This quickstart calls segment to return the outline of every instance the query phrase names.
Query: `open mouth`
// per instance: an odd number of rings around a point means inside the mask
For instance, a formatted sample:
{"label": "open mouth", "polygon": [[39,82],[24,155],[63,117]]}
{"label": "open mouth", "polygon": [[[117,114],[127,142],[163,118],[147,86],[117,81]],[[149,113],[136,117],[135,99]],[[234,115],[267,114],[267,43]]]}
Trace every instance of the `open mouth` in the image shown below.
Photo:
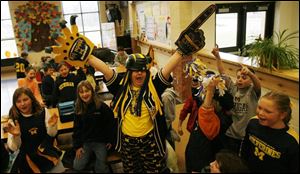
{"label": "open mouth", "polygon": [[82,100],[87,101],[88,101],[90,97],[83,97]]}
{"label": "open mouth", "polygon": [[137,77],[136,80],[140,82],[141,81],[144,79],[141,77]]}
{"label": "open mouth", "polygon": [[267,120],[264,118],[258,117],[259,121],[263,122]]}
{"label": "open mouth", "polygon": [[28,110],[27,107],[22,107],[21,109],[20,107],[20,111],[24,113],[25,112]]}

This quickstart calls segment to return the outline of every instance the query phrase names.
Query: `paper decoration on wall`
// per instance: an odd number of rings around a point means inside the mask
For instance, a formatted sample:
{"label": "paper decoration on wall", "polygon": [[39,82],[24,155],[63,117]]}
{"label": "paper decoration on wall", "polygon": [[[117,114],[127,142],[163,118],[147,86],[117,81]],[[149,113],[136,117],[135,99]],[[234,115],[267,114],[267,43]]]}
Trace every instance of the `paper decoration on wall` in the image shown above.
{"label": "paper decoration on wall", "polygon": [[136,4],[137,26],[136,24],[138,39],[141,40],[145,40],[150,42],[148,43],[155,44],[164,45],[169,48],[171,48],[172,43],[170,38],[171,34],[171,26],[170,5],[170,1],[145,1],[145,3]]}
{"label": "paper decoration on wall", "polygon": [[11,55],[10,51],[5,51],[5,55],[7,59],[8,58],[12,56]]}
{"label": "paper decoration on wall", "polygon": [[30,1],[23,5],[18,6],[15,11],[15,16],[16,22],[15,29],[16,37],[20,43],[17,45],[23,50],[29,51],[32,50],[38,52],[44,50],[44,47],[50,46],[55,44],[55,42],[50,36],[55,33],[60,34],[60,29],[59,22],[61,17],[61,13],[56,5],[42,1]]}
{"label": "paper decoration on wall", "polygon": [[[5,58],[17,57],[17,53],[16,52],[13,52],[13,54],[10,51],[6,51],[4,52]],[[12,56],[13,55],[13,56]]]}

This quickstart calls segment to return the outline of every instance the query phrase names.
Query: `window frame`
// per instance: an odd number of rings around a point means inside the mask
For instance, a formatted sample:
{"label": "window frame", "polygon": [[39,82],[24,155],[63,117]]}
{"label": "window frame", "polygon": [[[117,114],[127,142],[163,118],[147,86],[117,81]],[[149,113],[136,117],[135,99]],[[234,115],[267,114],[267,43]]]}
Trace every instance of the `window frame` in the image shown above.
{"label": "window frame", "polygon": [[[238,13],[237,30],[237,38],[236,45],[238,46],[232,47],[220,48],[220,51],[225,52],[240,52],[241,49],[245,46],[246,38],[246,34],[247,12],[253,12],[266,11],[265,31],[264,35],[266,39],[271,37],[273,33],[274,23],[274,18],[275,2],[250,2],[248,3],[232,3],[216,4],[217,7],[216,14],[237,13]],[[216,33],[217,27],[215,22],[215,44],[217,39],[216,37]],[[220,9],[229,9],[225,12],[220,12]],[[260,8],[263,7],[268,7],[267,10],[264,8]],[[216,18],[215,16],[215,20],[216,22]]]}
{"label": "window frame", "polygon": [[[63,2],[61,0],[62,14],[64,19],[65,15],[81,15],[82,29],[84,30],[80,32],[81,34],[85,35],[86,31],[87,33],[91,32],[95,32],[99,31],[100,32],[101,40],[101,45],[103,46],[102,29],[101,23],[100,18],[101,20],[99,5],[98,0],[97,3],[97,9],[98,9],[97,11],[83,12],[81,2],[85,2],[83,1],[79,1],[80,8],[80,12],[72,13],[65,13],[64,10],[63,6]],[[83,14],[90,14],[93,13],[98,13],[99,19],[99,30],[95,30],[85,31],[84,27]]]}
{"label": "window frame", "polygon": [[[2,60],[14,59],[15,58],[19,57],[18,49],[17,44],[17,43],[14,30],[14,27],[13,24],[11,29],[13,33],[13,37],[3,38],[1,36],[1,45],[3,40],[3,42],[6,41],[14,41],[16,43],[15,45],[16,51],[17,49],[16,55],[18,56],[13,56],[13,55],[9,57],[1,57],[1,67],[3,62]],[[10,21],[11,25],[13,23],[12,21],[12,17],[10,13],[9,13],[9,18],[2,18],[1,16],[1,24],[2,22],[3,21]],[[10,8],[8,3],[10,2],[6,1],[8,6],[9,11],[10,12]],[[9,65],[11,64],[10,62]],[[1,27],[3,27],[2,25]]]}

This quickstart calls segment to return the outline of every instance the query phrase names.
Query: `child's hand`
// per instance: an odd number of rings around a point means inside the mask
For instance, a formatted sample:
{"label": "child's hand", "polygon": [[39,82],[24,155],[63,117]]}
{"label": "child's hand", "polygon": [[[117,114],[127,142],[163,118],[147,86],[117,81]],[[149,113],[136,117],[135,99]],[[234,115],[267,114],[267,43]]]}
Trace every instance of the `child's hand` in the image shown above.
{"label": "child's hand", "polygon": [[57,114],[53,114],[49,119],[48,121],[48,125],[51,127],[55,126],[58,120],[58,118]]}
{"label": "child's hand", "polygon": [[79,159],[83,156],[81,155],[85,152],[84,151],[82,147],[76,150],[76,154],[75,158],[78,159]]}
{"label": "child's hand", "polygon": [[220,81],[221,80],[220,77],[214,76],[216,77],[212,77],[207,86],[206,89],[207,90],[213,91],[216,87]]}
{"label": "child's hand", "polygon": [[6,126],[5,124],[3,128],[4,132],[7,132],[15,136],[19,136],[21,132],[20,131],[20,127],[18,122],[16,119],[15,124],[15,126],[10,123],[7,123]]}
{"label": "child's hand", "polygon": [[41,107],[46,107],[46,105],[44,101],[41,101],[40,103]]}
{"label": "child's hand", "polygon": [[241,74],[248,75],[250,74],[248,73],[252,73],[251,72],[247,67],[247,66],[240,64],[241,68],[242,66],[241,73]]}
{"label": "child's hand", "polygon": [[224,80],[219,76],[215,76],[210,79],[206,88],[207,92],[208,90],[210,91],[214,91],[215,88],[219,90],[219,96],[223,96],[225,94],[225,90],[227,90],[226,86],[225,85],[225,80]]}
{"label": "child's hand", "polygon": [[181,137],[183,135],[182,126],[178,125],[178,133]]}
{"label": "child's hand", "polygon": [[215,48],[214,47],[211,53],[218,59],[221,59],[219,53],[219,49],[217,44]]}

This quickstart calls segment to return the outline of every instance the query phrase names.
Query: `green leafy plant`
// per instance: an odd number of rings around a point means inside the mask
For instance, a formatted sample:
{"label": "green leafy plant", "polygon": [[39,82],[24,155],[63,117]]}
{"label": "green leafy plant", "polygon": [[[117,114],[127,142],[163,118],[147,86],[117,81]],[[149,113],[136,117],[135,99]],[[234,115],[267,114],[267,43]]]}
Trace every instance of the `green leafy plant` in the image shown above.
{"label": "green leafy plant", "polygon": [[298,31],[292,32],[288,34],[286,29],[282,32],[274,32],[274,35],[270,38],[261,39],[260,37],[254,42],[244,47],[244,52],[241,54],[244,56],[248,56],[252,63],[254,62],[258,63],[261,67],[265,67],[272,71],[272,70],[277,69],[299,69],[299,49],[292,45],[286,42],[293,39],[299,38]]}

